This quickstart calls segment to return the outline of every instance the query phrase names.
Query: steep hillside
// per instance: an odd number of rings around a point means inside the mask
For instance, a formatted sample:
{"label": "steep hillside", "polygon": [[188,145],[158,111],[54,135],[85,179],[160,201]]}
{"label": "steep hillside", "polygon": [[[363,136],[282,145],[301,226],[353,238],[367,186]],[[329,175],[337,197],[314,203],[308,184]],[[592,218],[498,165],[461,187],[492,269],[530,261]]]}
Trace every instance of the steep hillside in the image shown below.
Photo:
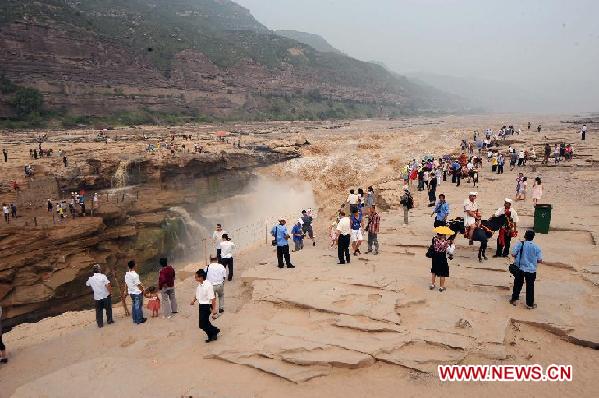
{"label": "steep hillside", "polygon": [[42,91],[48,110],[76,115],[105,115],[117,112],[160,112],[233,119],[298,119],[373,116],[444,110],[456,106],[443,99],[431,97],[427,91],[389,73],[379,66],[359,61],[340,54],[320,52],[307,45],[271,32],[253,18],[249,11],[229,0],[49,0],[42,2],[30,0],[5,0],[0,5],[0,71],[17,84],[34,87]]}
{"label": "steep hillside", "polygon": [[327,52],[339,54],[342,54],[342,52],[336,48],[331,45],[326,39],[319,35],[315,34],[309,33],[293,30],[276,30],[275,33],[284,37],[295,40],[299,42],[307,45],[313,48],[318,51],[323,52]]}

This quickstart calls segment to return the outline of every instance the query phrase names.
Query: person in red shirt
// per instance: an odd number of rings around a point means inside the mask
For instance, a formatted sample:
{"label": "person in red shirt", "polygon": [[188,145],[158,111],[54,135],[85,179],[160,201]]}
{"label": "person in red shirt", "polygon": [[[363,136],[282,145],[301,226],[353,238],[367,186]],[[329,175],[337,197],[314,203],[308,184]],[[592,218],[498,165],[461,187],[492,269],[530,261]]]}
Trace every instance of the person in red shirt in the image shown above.
{"label": "person in red shirt", "polygon": [[163,305],[164,318],[170,318],[172,315],[177,313],[177,302],[176,300],[174,283],[175,279],[175,271],[167,262],[167,258],[161,258],[160,261],[161,269],[159,275],[159,280],[158,287],[161,293]]}

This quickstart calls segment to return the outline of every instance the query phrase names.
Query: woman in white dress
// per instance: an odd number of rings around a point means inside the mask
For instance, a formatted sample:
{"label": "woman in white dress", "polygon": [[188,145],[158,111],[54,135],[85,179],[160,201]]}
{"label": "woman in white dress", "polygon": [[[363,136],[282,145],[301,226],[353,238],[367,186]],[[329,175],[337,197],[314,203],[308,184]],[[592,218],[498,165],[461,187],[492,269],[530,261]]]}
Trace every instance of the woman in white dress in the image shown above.
{"label": "woman in white dress", "polygon": [[532,194],[533,204],[536,206],[542,197],[543,193],[543,189],[542,182],[540,177],[536,177],[535,180],[532,190]]}

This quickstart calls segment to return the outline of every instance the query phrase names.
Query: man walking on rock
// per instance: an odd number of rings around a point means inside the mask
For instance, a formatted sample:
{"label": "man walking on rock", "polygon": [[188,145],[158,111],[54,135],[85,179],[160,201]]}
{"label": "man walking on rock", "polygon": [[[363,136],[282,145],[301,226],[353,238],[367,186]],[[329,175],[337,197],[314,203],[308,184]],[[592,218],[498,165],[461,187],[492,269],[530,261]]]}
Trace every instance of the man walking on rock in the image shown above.
{"label": "man walking on rock", "polygon": [[227,233],[222,235],[221,250],[221,264],[228,269],[228,281],[231,281],[233,279],[234,271],[234,263],[233,252],[235,245],[231,240]]}
{"label": "man walking on rock", "polygon": [[197,301],[199,304],[199,328],[203,330],[207,335],[208,339],[205,341],[208,343],[217,340],[220,329],[212,325],[210,321],[210,314],[212,313],[213,318],[217,318],[216,305],[216,298],[212,284],[206,280],[206,275],[204,270],[201,269],[196,272],[195,279],[198,283],[194,299],[191,303],[192,307]]}
{"label": "man walking on rock", "polygon": [[167,258],[160,258],[161,269],[159,273],[158,289],[160,290],[162,298],[163,314],[165,318],[171,318],[173,313],[177,314],[177,304],[174,285],[175,281],[175,272],[174,268],[168,265]]}
{"label": "man walking on rock", "polygon": [[225,300],[224,295],[224,284],[227,277],[227,270],[223,265],[219,263],[217,257],[211,254],[210,259],[210,263],[204,270],[206,273],[206,280],[212,284],[215,295],[218,297],[219,313],[224,313],[224,304]]}

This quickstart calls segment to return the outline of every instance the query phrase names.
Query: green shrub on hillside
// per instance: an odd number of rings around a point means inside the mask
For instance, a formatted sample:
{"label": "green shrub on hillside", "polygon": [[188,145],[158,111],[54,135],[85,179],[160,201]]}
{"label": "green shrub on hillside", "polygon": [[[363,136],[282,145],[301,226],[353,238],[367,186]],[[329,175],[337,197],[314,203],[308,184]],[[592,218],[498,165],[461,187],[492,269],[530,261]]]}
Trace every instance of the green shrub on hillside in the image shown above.
{"label": "green shrub on hillside", "polygon": [[37,89],[26,87],[18,87],[14,93],[14,96],[10,102],[14,108],[18,118],[23,119],[31,114],[35,113],[38,115],[42,111],[43,105],[43,96]]}

